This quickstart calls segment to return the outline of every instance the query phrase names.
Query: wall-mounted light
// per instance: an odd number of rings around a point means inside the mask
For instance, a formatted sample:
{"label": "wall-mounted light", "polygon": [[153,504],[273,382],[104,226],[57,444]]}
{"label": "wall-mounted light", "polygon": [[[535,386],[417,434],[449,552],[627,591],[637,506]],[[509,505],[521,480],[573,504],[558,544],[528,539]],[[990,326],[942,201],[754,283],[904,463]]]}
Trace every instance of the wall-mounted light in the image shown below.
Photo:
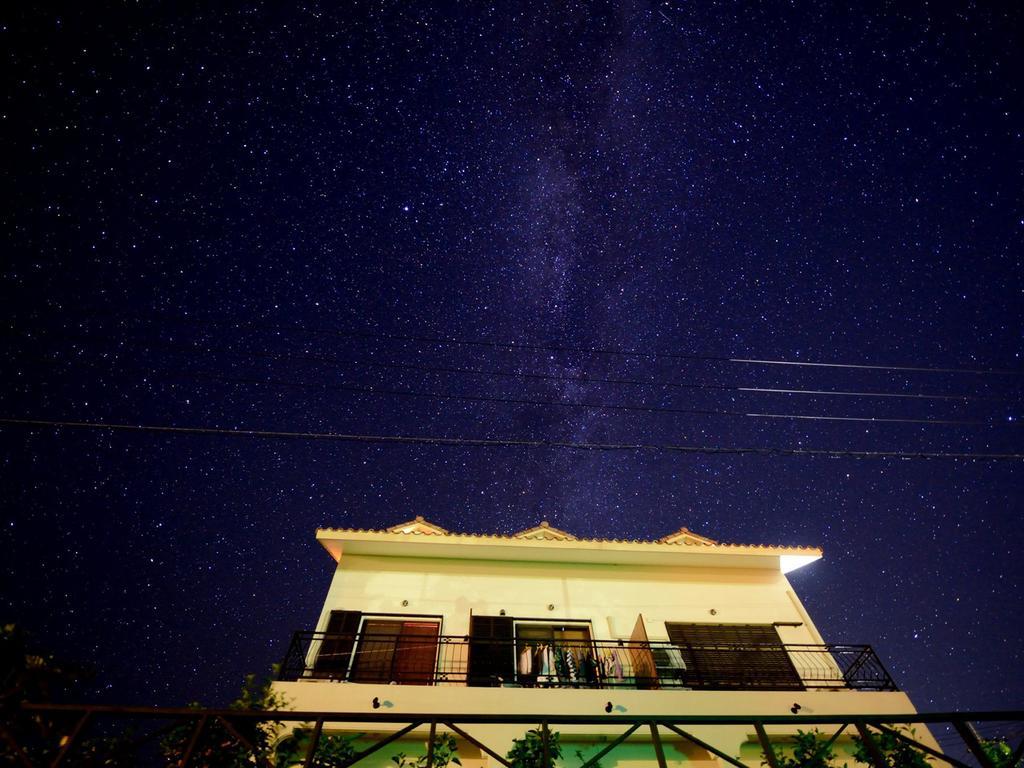
{"label": "wall-mounted light", "polygon": [[409,605],[409,601],[406,599],[401,602],[401,604],[403,607],[407,607]]}
{"label": "wall-mounted light", "polygon": [[505,616],[506,614],[506,613],[505,609],[501,609],[499,612],[500,617],[501,616]]}
{"label": "wall-mounted light", "polygon": [[714,616],[718,613],[716,609],[713,608],[709,610],[710,615]]}
{"label": "wall-mounted light", "polygon": [[802,709],[801,705],[797,703],[794,703],[790,709],[791,713],[795,715]]}
{"label": "wall-mounted light", "polygon": [[549,611],[553,611],[555,607],[554,604],[548,604],[547,608]]}
{"label": "wall-mounted light", "polygon": [[608,701],[606,704],[604,709],[606,713],[611,713],[613,708],[613,705],[611,701]]}

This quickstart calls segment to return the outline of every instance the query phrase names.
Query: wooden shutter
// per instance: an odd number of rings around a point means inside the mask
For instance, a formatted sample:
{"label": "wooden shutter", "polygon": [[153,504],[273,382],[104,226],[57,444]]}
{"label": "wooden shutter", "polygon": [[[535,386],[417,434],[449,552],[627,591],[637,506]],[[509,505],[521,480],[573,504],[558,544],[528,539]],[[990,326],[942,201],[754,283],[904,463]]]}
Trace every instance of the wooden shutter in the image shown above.
{"label": "wooden shutter", "polygon": [[321,641],[314,665],[313,677],[345,678],[348,670],[352,652],[361,619],[361,612],[357,611],[333,610],[330,615],[323,639]]}
{"label": "wooden shutter", "polygon": [[437,655],[440,626],[438,622],[420,621],[404,621],[398,640],[393,668],[395,681],[402,684],[410,684],[429,685],[433,683]]}
{"label": "wooden shutter", "polygon": [[723,689],[737,688],[741,689],[802,690],[804,686],[775,628],[770,625],[685,624],[665,622],[671,642],[680,648],[688,670],[688,677],[696,687]]}
{"label": "wooden shutter", "polygon": [[469,658],[467,683],[472,686],[498,686],[503,681],[512,682],[515,678],[515,658],[513,618],[498,616],[472,616],[470,626]]}
{"label": "wooden shutter", "polygon": [[651,689],[659,687],[654,657],[651,651],[642,614],[639,614],[630,638],[629,652],[631,659],[633,672],[637,688],[646,689]]}
{"label": "wooden shutter", "polygon": [[355,653],[355,659],[352,669],[351,680],[355,682],[372,683],[389,683],[395,680],[393,668],[402,627],[402,621],[368,619],[364,622]]}

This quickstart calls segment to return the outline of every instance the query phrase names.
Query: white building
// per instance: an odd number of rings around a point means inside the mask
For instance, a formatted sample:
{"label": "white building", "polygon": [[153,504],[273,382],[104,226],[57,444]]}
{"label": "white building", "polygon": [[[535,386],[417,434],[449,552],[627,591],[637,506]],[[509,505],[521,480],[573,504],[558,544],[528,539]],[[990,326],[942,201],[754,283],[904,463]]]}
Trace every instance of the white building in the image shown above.
{"label": "white building", "polygon": [[[454,534],[419,518],[381,531],[322,529],[315,535],[337,564],[315,631],[297,633],[275,687],[297,711],[463,714],[629,716],[760,715],[872,713],[911,714],[915,711],[868,646],[826,644],[785,575],[823,557],[818,548],[723,544],[682,529],[657,541],[581,540],[546,523],[511,536]],[[730,725],[695,727],[690,731],[723,752],[755,767],[762,763],[761,746],[750,728]],[[571,768],[596,751],[622,727],[562,727],[563,763]],[[650,734],[641,731],[601,760],[603,768],[655,765]],[[723,765],[708,751],[680,738],[664,740],[668,764]],[[473,736],[503,755],[523,727],[476,725]],[[462,739],[459,748],[464,766],[483,765],[494,759]],[[769,726],[770,738],[784,743],[793,726]],[[406,754],[422,750],[423,734],[401,747]],[[835,742],[839,751],[849,751],[849,735]],[[367,732],[366,724],[351,726],[351,732]],[[934,746],[929,733],[917,737]]]}

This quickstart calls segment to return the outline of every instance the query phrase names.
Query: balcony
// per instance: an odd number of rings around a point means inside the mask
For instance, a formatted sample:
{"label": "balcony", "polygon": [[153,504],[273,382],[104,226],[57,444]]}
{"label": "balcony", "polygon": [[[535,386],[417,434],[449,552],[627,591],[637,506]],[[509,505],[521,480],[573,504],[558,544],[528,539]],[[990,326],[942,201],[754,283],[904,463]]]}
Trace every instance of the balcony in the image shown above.
{"label": "balcony", "polygon": [[385,684],[535,688],[709,690],[849,690],[894,691],[898,688],[870,646],[755,643],[720,643],[697,645],[621,640],[591,640],[539,645],[518,640],[480,639],[468,636],[349,634],[296,631],[279,671],[279,681],[317,680]]}

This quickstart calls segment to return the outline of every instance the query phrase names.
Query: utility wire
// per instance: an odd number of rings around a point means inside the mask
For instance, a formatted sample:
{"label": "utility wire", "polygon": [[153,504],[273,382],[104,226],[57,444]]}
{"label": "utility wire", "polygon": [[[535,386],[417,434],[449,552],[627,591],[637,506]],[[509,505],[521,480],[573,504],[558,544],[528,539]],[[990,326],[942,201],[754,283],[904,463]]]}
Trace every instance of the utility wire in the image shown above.
{"label": "utility wire", "polygon": [[[290,360],[306,362],[320,362],[344,366],[354,365],[389,370],[402,370],[429,373],[467,374],[488,377],[638,386],[649,388],[669,388],[690,390],[826,396],[956,401],[1017,402],[1014,398],[959,394],[917,393],[753,387],[695,382],[578,376],[446,366],[434,366],[412,363],[381,362],[362,359],[348,360],[339,357],[310,353],[297,354],[281,352],[243,351],[203,344],[183,344],[161,341],[131,342],[145,348],[159,347],[224,355],[241,359],[249,357],[277,360]],[[78,337],[84,341],[94,341],[88,337]]]}
{"label": "utility wire", "polygon": [[[185,380],[216,381],[233,384],[269,386],[309,389],[331,389],[359,394],[382,396],[395,396],[519,405],[578,408],[584,409],[713,416],[865,423],[899,423],[935,426],[993,426],[997,423],[991,420],[884,417],[865,417],[755,412],[715,409],[690,409],[576,401],[550,400],[459,394],[443,392],[424,392],[331,382],[299,382],[266,377],[258,378],[233,377],[214,373],[137,367],[133,369],[138,372]],[[306,356],[286,355],[256,352],[251,354],[279,359],[291,359],[306,360]],[[93,361],[74,361],[88,365],[97,364]],[[63,361],[44,360],[51,364]],[[419,369],[419,366],[400,366]],[[226,354],[237,354],[225,349]],[[471,369],[464,369],[468,372],[478,372]]]}
{"label": "utility wire", "polygon": [[1024,376],[1024,371],[990,368],[961,368],[876,364],[862,364],[802,361],[770,359],[729,358],[729,362],[762,365],[768,365],[868,370],[908,372],[988,374],[1018,376]]}
{"label": "utility wire", "polygon": [[665,444],[623,443],[587,443],[564,441],[513,439],[480,439],[457,437],[352,434],[328,432],[301,432],[203,427],[184,427],[84,421],[6,418],[0,418],[0,425],[28,427],[77,428],[115,431],[202,435],[219,435],[237,437],[316,440],[361,443],[450,446],[456,447],[541,448],[553,448],[586,451],[652,451],[673,453],[784,456],[809,456],[845,458],[951,459],[955,460],[1018,461],[1024,459],[1024,453],[982,453],[867,451],[764,447],[714,447]]}
{"label": "utility wire", "polygon": [[187,372],[172,371],[160,373],[171,378],[203,379],[247,385],[266,385],[308,389],[313,388],[330,389],[368,395],[410,397],[440,400],[455,400],[502,404],[576,408],[596,410],[613,410],[635,412],[687,415],[837,421],[854,422],[907,423],[929,425],[974,426],[989,426],[990,422],[973,420],[929,419],[829,416],[776,413],[760,413],[715,409],[692,409],[556,400],[533,399],[447,393],[359,386],[342,383],[312,383],[263,378],[234,377],[204,372]]}
{"label": "utility wire", "polygon": [[[321,328],[293,325],[277,325],[254,322],[228,322],[197,318],[180,318],[161,318],[184,323],[279,331],[286,330],[313,335],[325,335],[349,338],[376,339],[445,345],[473,346],[509,350],[522,350],[631,357],[761,365],[780,365],[806,367],[911,372],[1024,376],[1024,371],[994,368],[939,367],[890,364],[870,364],[839,362],[819,362],[773,359],[746,358],[700,354],[690,354],[660,351],[644,351],[622,348],[591,348],[554,344],[540,344],[476,339],[454,338]],[[148,322],[153,318],[142,318]]]}

